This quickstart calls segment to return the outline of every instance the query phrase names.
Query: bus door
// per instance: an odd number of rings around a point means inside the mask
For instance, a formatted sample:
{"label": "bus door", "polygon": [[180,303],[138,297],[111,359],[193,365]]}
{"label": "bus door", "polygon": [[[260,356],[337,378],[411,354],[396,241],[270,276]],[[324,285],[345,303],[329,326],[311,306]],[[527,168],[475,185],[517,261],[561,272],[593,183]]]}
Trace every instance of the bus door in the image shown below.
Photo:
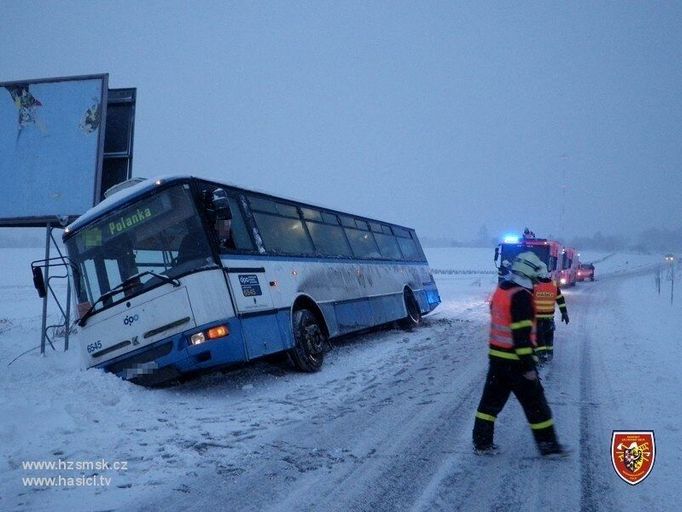
{"label": "bus door", "polygon": [[246,268],[228,268],[225,271],[236,311],[239,318],[248,358],[252,359],[268,353],[276,352],[285,349],[278,324],[276,312],[264,268],[260,267]]}

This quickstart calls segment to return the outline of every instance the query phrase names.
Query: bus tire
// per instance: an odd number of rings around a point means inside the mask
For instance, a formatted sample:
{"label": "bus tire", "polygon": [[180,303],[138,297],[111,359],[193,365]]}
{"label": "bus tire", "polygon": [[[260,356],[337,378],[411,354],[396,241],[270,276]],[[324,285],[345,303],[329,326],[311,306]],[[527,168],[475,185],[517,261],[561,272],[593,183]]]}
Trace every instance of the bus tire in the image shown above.
{"label": "bus tire", "polygon": [[410,330],[420,325],[422,320],[421,311],[412,291],[406,288],[404,291],[404,299],[407,316],[399,321],[399,325],[406,330]]}
{"label": "bus tire", "polygon": [[294,311],[292,320],[293,332],[295,343],[294,347],[288,351],[289,356],[294,366],[299,370],[305,372],[316,372],[320,370],[322,366],[324,358],[324,349],[326,342],[326,334],[316,315],[308,309],[303,308]]}

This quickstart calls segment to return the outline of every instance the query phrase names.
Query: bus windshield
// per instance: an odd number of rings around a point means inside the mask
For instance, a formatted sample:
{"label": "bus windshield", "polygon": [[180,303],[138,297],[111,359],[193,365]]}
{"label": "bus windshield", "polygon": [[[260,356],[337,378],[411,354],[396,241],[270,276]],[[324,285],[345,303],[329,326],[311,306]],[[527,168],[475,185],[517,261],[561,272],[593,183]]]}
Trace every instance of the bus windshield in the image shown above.
{"label": "bus windshield", "polygon": [[[176,278],[200,268],[215,265],[207,237],[198,215],[188,184],[183,184],[157,192],[152,196],[109,213],[83,228],[65,242],[71,259],[79,270],[75,280],[78,303],[88,307],[95,303],[97,311],[123,299],[141,293],[169,281],[160,277]],[[98,298],[115,290],[97,304]]]}

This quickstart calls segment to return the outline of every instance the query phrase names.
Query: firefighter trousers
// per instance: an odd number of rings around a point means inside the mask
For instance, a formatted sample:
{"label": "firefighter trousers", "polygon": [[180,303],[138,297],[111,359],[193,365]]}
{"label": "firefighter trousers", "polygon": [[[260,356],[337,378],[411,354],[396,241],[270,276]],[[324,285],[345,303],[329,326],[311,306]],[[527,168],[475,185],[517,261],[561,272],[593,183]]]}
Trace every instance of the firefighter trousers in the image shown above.
{"label": "firefighter trousers", "polygon": [[550,361],[553,357],[553,344],[555,325],[553,318],[537,318],[536,323],[536,343],[537,341],[536,353],[541,361]]}
{"label": "firefighter trousers", "polygon": [[553,423],[551,411],[545,397],[543,388],[538,378],[532,381],[525,378],[520,364],[516,361],[508,361],[491,356],[490,364],[481,400],[477,410],[473,432],[473,443],[476,448],[483,449],[492,445],[494,432],[494,424],[498,414],[502,411],[512,391],[521,404],[531,428],[535,440],[539,447],[556,445],[557,441]]}

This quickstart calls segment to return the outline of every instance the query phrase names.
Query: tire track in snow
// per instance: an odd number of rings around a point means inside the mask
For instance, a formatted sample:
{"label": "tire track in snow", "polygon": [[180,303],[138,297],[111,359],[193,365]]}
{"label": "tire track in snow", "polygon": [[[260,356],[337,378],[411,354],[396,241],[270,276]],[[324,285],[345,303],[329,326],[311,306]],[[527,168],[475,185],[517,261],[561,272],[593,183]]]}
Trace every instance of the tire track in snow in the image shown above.
{"label": "tire track in snow", "polygon": [[[591,402],[592,371],[591,364],[591,339],[587,336],[582,343],[580,370],[580,402],[579,429],[582,452],[587,461],[593,461],[595,455],[591,437],[592,411],[590,406]],[[588,463],[580,465],[580,487],[581,491],[580,502],[580,510],[587,512],[593,512],[598,510],[598,500],[595,494],[595,481],[596,476],[593,464]]]}
{"label": "tire track in snow", "polygon": [[[284,502],[269,510],[386,511],[407,510],[428,483],[443,457],[460,449],[456,437],[464,424],[469,424],[471,420],[470,412],[482,375],[481,366],[465,365],[463,369],[460,362],[453,368],[437,353],[433,353],[408,370],[408,374],[401,369],[398,373],[413,390],[428,384],[428,379],[433,378],[433,374],[447,369],[458,369],[447,387],[448,391],[435,396],[426,401],[409,404],[403,399],[397,401],[396,406],[402,409],[404,418],[399,431],[383,433],[386,440],[376,447],[375,456],[319,485],[317,498],[313,506],[305,506],[305,491],[293,494]],[[458,333],[445,334],[453,338],[460,338],[474,334],[480,336],[477,328]],[[415,409],[415,405],[422,405],[422,410]],[[383,392],[393,393],[389,388]],[[470,442],[465,447],[469,450]]]}
{"label": "tire track in snow", "polygon": [[[148,510],[163,510],[166,506],[200,508],[224,502],[232,509],[245,511],[359,510],[407,510],[429,482],[443,458],[461,449],[458,438],[461,430],[466,430],[469,435],[477,394],[483,378],[483,360],[478,358],[483,335],[482,325],[477,323],[433,322],[429,329],[417,330],[409,343],[402,341],[381,359],[372,361],[353,360],[353,368],[328,389],[316,388],[302,389],[298,398],[304,400],[308,413],[289,424],[270,428],[250,443],[254,450],[238,459],[215,460],[225,467],[228,462],[233,470],[219,474],[203,470],[198,485],[188,481],[184,492],[144,506]],[[323,377],[323,373],[303,380],[314,382]],[[314,395],[320,398],[313,400],[305,400]],[[465,449],[470,451],[470,440]]]}
{"label": "tire track in snow", "polygon": [[[617,308],[623,307],[615,301],[618,297],[617,288],[622,280],[651,273],[653,266],[618,276],[614,275],[600,287],[589,287],[583,295],[583,311],[588,313],[581,326],[580,335],[582,339],[580,358],[580,409],[579,413],[580,455],[582,462],[580,466],[580,510],[588,512],[624,510],[617,491],[612,487],[610,477],[612,472],[607,434],[613,429],[616,412],[609,408],[610,424],[605,425],[604,408],[617,398],[609,383],[609,372],[605,366],[605,358],[614,347],[605,346],[605,342],[617,340],[595,340],[590,330],[590,325],[606,321],[607,312],[601,311],[601,305],[608,305],[618,316],[624,313]],[[614,332],[614,337],[620,333]]]}

